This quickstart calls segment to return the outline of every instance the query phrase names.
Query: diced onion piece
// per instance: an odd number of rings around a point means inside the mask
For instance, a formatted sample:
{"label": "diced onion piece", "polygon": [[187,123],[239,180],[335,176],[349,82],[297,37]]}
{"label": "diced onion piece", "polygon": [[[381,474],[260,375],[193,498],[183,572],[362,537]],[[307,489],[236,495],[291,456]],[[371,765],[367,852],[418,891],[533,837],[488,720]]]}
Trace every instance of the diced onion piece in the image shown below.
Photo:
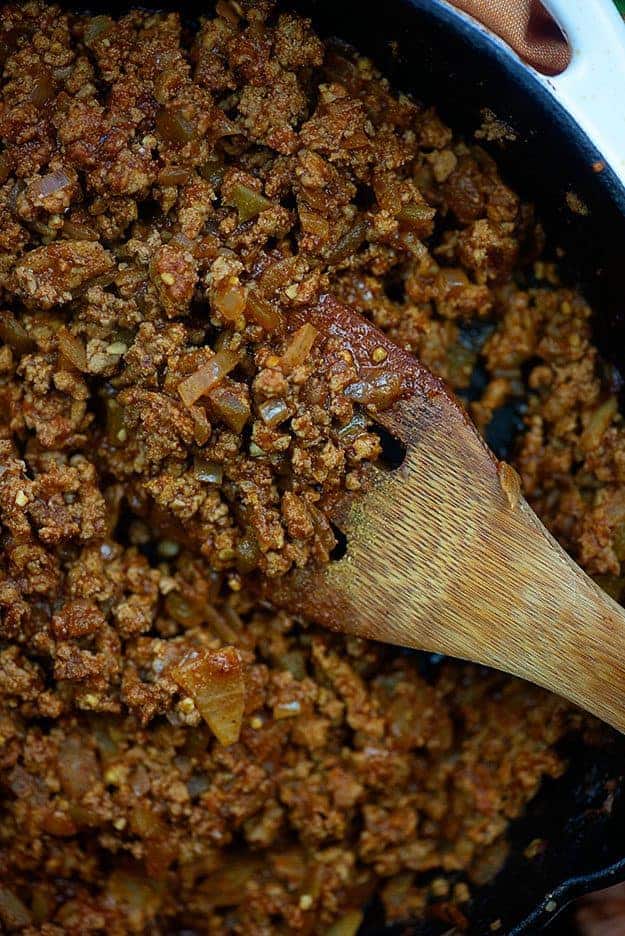
{"label": "diced onion piece", "polygon": [[401,378],[397,373],[381,371],[351,384],[344,391],[346,396],[356,402],[375,406],[380,409],[387,408],[393,404],[401,393]]}
{"label": "diced onion piece", "polygon": [[258,191],[240,183],[235,183],[232,187],[228,204],[230,204],[237,209],[239,216],[239,222],[242,223],[256,217],[262,212],[273,206],[271,201]]}
{"label": "diced onion piece", "polygon": [[292,650],[280,655],[280,665],[296,679],[300,681],[307,677],[307,671],[304,653],[299,650]]}
{"label": "diced onion piece", "polygon": [[284,322],[281,312],[276,308],[268,300],[261,296],[258,290],[252,287],[248,291],[246,310],[245,308],[246,316],[262,328],[268,333],[278,332],[283,328]]}
{"label": "diced onion piece", "polygon": [[243,574],[247,574],[253,571],[257,567],[260,557],[260,550],[257,542],[254,536],[246,533],[235,547],[237,570]]}
{"label": "diced onion piece", "polygon": [[245,685],[241,657],[234,647],[229,646],[218,650],[201,649],[190,651],[179,664],[170,670],[170,675],[192,698],[198,710],[221,744],[225,746],[236,743],[239,737],[243,719],[245,700]]}
{"label": "diced onion piece", "polygon": [[307,358],[318,335],[317,329],[309,323],[305,323],[291,335],[290,340],[280,359],[280,365],[282,370],[288,373],[306,361]]}
{"label": "diced onion piece", "polygon": [[251,412],[249,401],[232,387],[225,384],[212,389],[208,395],[212,413],[228,425],[235,433],[240,433],[250,418]]}
{"label": "diced onion piece", "polygon": [[194,423],[194,440],[199,445],[204,445],[210,437],[211,433],[211,425],[208,419],[205,411],[202,406],[191,406],[190,413]]}
{"label": "diced onion piece", "polygon": [[104,15],[92,17],[88,22],[84,32],[84,41],[86,45],[90,45],[94,40],[105,35],[113,26],[113,22],[111,18]]}
{"label": "diced onion piece", "polygon": [[302,271],[302,258],[298,255],[283,258],[271,263],[265,268],[260,276],[258,281],[265,295],[273,295],[277,290],[282,289],[294,284],[298,279]]}
{"label": "diced onion piece", "polygon": [[159,910],[162,900],[158,884],[150,880],[149,874],[115,869],[110,875],[107,886],[107,898],[115,906],[123,908],[128,917],[133,922],[132,931],[137,932],[144,931],[146,924],[156,916]]}
{"label": "diced onion piece", "polygon": [[258,407],[259,414],[264,423],[272,429],[284,421],[289,416],[289,410],[285,401],[280,399],[269,399]]}
{"label": "diced onion piece", "polygon": [[60,747],[58,757],[58,773],[63,790],[72,801],[77,802],[97,783],[100,774],[94,752],[84,741],[77,737],[70,736],[63,741]]}
{"label": "diced onion piece", "polygon": [[580,446],[583,452],[587,453],[598,447],[605,432],[609,427],[618,411],[618,401],[616,396],[611,396],[600,405],[592,414],[587,425],[584,430],[580,439]]}
{"label": "diced onion piece", "polygon": [[211,291],[211,303],[215,310],[221,314],[226,321],[240,325],[242,329],[245,324],[243,315],[247,302],[247,296],[245,288],[241,285],[236,277],[227,277],[214,285]]}
{"label": "diced onion piece", "polygon": [[120,446],[126,441],[127,435],[127,431],[125,427],[124,410],[114,397],[109,397],[105,399],[107,438],[113,446]]}
{"label": "diced onion piece", "polygon": [[165,600],[166,611],[175,621],[184,626],[190,626],[199,623],[201,616],[195,608],[181,595],[177,591],[172,591],[167,596]]}
{"label": "diced onion piece", "polygon": [[301,713],[301,704],[299,700],[277,702],[273,707],[273,715],[276,720],[287,718],[298,717]]}
{"label": "diced onion piece", "polygon": [[28,909],[16,895],[10,890],[0,885],[0,920],[8,930],[21,929],[31,924],[31,915]]}
{"label": "diced onion piece", "polygon": [[212,786],[212,782],[209,776],[200,774],[194,774],[187,780],[187,788],[191,799],[195,799],[199,797]]}
{"label": "diced onion piece", "polygon": [[429,233],[431,223],[435,215],[435,209],[431,208],[427,203],[409,202],[403,205],[397,215],[397,218],[400,223],[414,230],[423,235]]}
{"label": "diced onion piece", "polygon": [[190,174],[187,169],[174,167],[169,168],[161,171],[158,178],[159,184],[165,187],[183,185],[189,180]]}
{"label": "diced onion piece", "polygon": [[28,334],[21,323],[17,320],[13,314],[7,311],[0,312],[0,337],[6,345],[19,354],[23,354],[27,353],[35,348],[35,343]]}
{"label": "diced onion piece", "polygon": [[178,392],[184,404],[189,407],[219,383],[236,367],[240,357],[236,352],[226,349],[219,351],[207,362],[178,385]]}
{"label": "diced onion piece", "polygon": [[217,0],[216,7],[216,12],[219,16],[228,21],[231,26],[238,27],[240,20],[239,14],[236,11],[232,4],[226,0]]}
{"label": "diced onion piece", "polygon": [[104,761],[111,760],[117,757],[119,753],[119,746],[117,742],[111,735],[109,728],[109,724],[98,717],[94,717],[90,725],[91,733],[99,752],[100,756]]}
{"label": "diced onion piece", "polygon": [[87,241],[98,240],[98,233],[92,228],[85,224],[76,223],[70,220],[66,220],[63,225],[63,233],[69,240],[80,240]]}
{"label": "diced onion piece", "polygon": [[62,325],[57,334],[59,351],[74,367],[83,372],[88,370],[87,358],[85,348],[80,339],[70,333],[66,327]]}
{"label": "diced onion piece", "polygon": [[325,936],[355,936],[363,920],[364,915],[362,911],[358,910],[350,910],[329,927],[326,931]]}
{"label": "diced onion piece", "polygon": [[225,620],[224,616],[211,607],[207,616],[208,623],[212,632],[225,644],[229,644],[233,645],[239,642],[236,630]]}
{"label": "diced onion piece", "polygon": [[200,168],[200,176],[210,183],[214,190],[218,190],[221,185],[225,172],[225,167],[222,160],[219,155],[212,155]]}
{"label": "diced onion piece", "polygon": [[341,441],[350,442],[362,433],[366,429],[367,423],[367,419],[363,413],[355,413],[351,420],[339,429],[337,434]]}
{"label": "diced onion piece", "polygon": [[158,113],[156,119],[156,126],[161,136],[170,142],[184,145],[192,141],[195,135],[193,126],[183,115],[180,111],[172,111],[162,108]]}
{"label": "diced onion piece", "polygon": [[223,466],[219,463],[196,457],[194,465],[193,473],[196,479],[204,483],[216,485],[221,485],[223,478]]}
{"label": "diced onion piece", "polygon": [[30,188],[31,197],[38,198],[44,198],[54,194],[70,185],[70,180],[66,173],[61,170],[57,170],[43,176],[35,182]]}
{"label": "diced onion piece", "polygon": [[442,267],[439,271],[436,278],[436,283],[443,289],[448,292],[463,288],[469,285],[469,279],[465,271],[460,268],[452,267]]}
{"label": "diced onion piece", "polygon": [[366,222],[359,222],[342,236],[326,258],[328,264],[333,265],[337,264],[345,260],[357,251],[364,242],[366,238],[368,229]]}
{"label": "diced onion piece", "polygon": [[246,883],[256,874],[262,871],[263,866],[262,859],[255,855],[239,854],[235,853],[227,857],[224,864],[215,872],[206,878],[201,885],[202,890],[209,894],[211,903],[215,908],[239,905],[246,897]]}
{"label": "diced onion piece", "polygon": [[37,107],[41,107],[54,96],[55,88],[54,82],[51,75],[47,72],[42,72],[34,77],[32,86],[29,97],[31,102]]}
{"label": "diced onion piece", "polygon": [[139,837],[144,839],[155,838],[161,838],[165,836],[167,832],[166,826],[161,818],[151,807],[144,803],[139,802],[135,806],[130,815],[130,827],[133,833]]}

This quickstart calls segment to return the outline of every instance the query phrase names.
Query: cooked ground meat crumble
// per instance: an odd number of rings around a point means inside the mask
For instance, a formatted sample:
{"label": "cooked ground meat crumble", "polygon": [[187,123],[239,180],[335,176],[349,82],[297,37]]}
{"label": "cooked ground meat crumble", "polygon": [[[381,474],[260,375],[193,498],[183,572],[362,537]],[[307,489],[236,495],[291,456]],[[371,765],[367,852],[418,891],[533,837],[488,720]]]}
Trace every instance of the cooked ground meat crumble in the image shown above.
{"label": "cooked ground meat crumble", "polygon": [[193,33],[172,13],[85,17],[35,2],[4,6],[1,25],[0,176],[0,920],[5,930],[35,934],[306,933],[354,936],[368,900],[379,896],[390,922],[431,913],[460,926],[471,888],[491,878],[506,857],[506,826],[522,812],[545,776],[558,777],[566,767],[555,746],[582,718],[563,701],[514,679],[449,662],[425,680],[416,655],[323,631],[257,600],[253,581],[327,559],[335,543],[326,510],[343,492],[360,490],[364,465],[380,457],[380,441],[353,386],[357,376],[350,358],[301,321],[307,309],[326,291],[355,307],[457,389],[486,436],[502,406],[520,406],[526,427],[511,455],[532,505],[570,553],[618,599],[625,583],[625,439],[612,374],[591,343],[588,306],[541,257],[542,231],[483,150],[456,138],[436,113],[393,91],[369,61],[315,35],[309,22],[264,0],[222,0]]}

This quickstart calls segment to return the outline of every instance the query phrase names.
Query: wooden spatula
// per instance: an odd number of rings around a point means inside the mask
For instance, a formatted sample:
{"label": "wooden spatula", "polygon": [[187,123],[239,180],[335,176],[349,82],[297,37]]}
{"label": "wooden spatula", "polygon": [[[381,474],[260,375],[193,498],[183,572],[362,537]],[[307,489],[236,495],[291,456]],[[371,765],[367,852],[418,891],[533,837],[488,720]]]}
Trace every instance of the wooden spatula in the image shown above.
{"label": "wooden spatula", "polygon": [[559,546],[521,496],[518,476],[511,467],[495,458],[443,383],[356,313],[326,297],[305,316],[322,334],[342,340],[365,376],[386,351],[385,367],[401,375],[402,395],[387,411],[373,414],[375,421],[406,447],[406,459],[394,472],[376,469],[368,493],[345,497],[331,517],[347,538],[346,555],[322,567],[297,570],[271,589],[272,600],[325,626],[364,637],[472,660],[520,676],[568,698],[618,729],[625,731],[625,611],[600,589]]}

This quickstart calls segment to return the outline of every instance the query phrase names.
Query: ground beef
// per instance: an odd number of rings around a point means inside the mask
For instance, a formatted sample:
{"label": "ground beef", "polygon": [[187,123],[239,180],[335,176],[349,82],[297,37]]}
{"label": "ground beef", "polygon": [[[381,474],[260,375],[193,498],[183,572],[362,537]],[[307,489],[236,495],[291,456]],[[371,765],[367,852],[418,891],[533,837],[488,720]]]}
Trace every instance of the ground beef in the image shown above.
{"label": "ground beef", "polygon": [[368,900],[379,896],[390,921],[433,915],[462,927],[462,905],[505,861],[507,828],[547,778],[564,772],[557,741],[583,721],[563,700],[507,677],[450,661],[423,677],[420,656],[323,631],[259,600],[256,583],[310,562],[326,562],[335,544],[326,510],[347,491],[358,492],[381,448],[368,416],[345,390],[358,378],[349,355],[306,325],[306,309],[326,291],[354,307],[454,386],[487,438],[503,406],[517,410],[525,424],[512,455],[529,500],[570,553],[618,599],[625,595],[625,433],[616,401],[618,381],[591,344],[588,306],[541,257],[542,231],[482,149],[455,136],[433,111],[394,91],[371,63],[335,42],[321,42],[305,18],[276,11],[271,0],[224,0],[191,32],[175,12],[86,17],[34,1],[2,7],[0,117],[0,929],[50,936],[63,933],[355,934]]}

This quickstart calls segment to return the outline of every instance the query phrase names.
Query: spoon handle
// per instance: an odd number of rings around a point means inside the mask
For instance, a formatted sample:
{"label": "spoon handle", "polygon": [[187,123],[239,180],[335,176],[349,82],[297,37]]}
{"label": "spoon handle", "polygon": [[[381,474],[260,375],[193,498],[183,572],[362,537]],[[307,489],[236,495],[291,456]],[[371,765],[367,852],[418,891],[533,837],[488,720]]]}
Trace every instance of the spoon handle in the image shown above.
{"label": "spoon handle", "polygon": [[450,398],[438,397],[425,411],[417,399],[409,400],[389,416],[388,429],[403,437],[409,451],[403,468],[357,509],[373,521],[363,526],[349,519],[347,529],[352,531],[352,570],[363,563],[354,554],[364,546],[371,561],[366,616],[371,625],[379,614],[387,622],[384,639],[472,660],[521,676],[567,698],[625,732],[625,611],[596,585],[556,542],[521,496],[518,476],[507,464],[497,462]]}

